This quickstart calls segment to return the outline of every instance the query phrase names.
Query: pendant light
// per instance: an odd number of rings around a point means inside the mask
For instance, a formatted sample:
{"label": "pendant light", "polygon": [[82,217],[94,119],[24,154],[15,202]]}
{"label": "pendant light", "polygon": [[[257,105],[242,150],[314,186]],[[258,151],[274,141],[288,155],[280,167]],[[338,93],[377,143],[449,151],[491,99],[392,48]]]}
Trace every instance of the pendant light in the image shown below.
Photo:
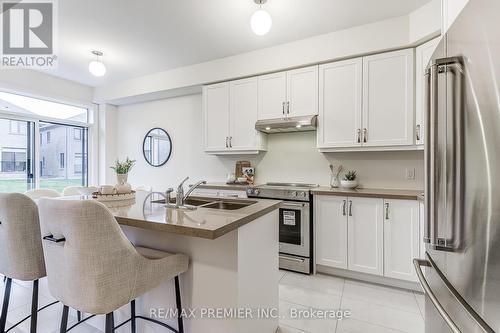
{"label": "pendant light", "polygon": [[96,56],[96,60],[91,61],[89,64],[89,72],[93,75],[97,77],[101,77],[105,75],[106,73],[106,68],[104,64],[100,61],[99,62],[99,57],[104,55],[103,54],[103,53],[99,51],[94,50],[93,52],[92,50],[92,54]]}
{"label": "pendant light", "polygon": [[266,3],[267,0],[254,0],[255,3],[259,5],[259,10],[255,11],[251,18],[250,23],[252,31],[257,35],[260,36],[266,35],[270,31],[272,24],[272,19],[269,13],[262,9],[262,5]]}

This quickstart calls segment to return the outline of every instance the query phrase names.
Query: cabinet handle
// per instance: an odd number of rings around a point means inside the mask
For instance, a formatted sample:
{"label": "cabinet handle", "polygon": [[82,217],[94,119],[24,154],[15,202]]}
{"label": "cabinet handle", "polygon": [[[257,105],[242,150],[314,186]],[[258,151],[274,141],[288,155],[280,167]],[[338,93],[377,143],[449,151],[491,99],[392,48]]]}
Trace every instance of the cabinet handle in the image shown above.
{"label": "cabinet handle", "polygon": [[353,217],[352,216],[352,200],[349,200],[349,216]]}
{"label": "cabinet handle", "polygon": [[232,136],[230,136],[229,139],[229,147],[232,148]]}
{"label": "cabinet handle", "polygon": [[290,103],[291,102],[287,101],[287,114],[291,113],[290,112]]}
{"label": "cabinet handle", "polygon": [[283,102],[282,103],[282,112],[284,116],[285,114],[285,104],[287,103]]}
{"label": "cabinet handle", "polygon": [[225,140],[225,147],[228,148],[229,148],[228,143],[228,137],[226,137]]}
{"label": "cabinet handle", "polygon": [[343,200],[342,209],[342,215],[345,216],[346,216],[346,200]]}
{"label": "cabinet handle", "polygon": [[366,143],[367,141],[367,130],[365,127],[363,130],[363,142]]}
{"label": "cabinet handle", "polygon": [[421,136],[420,133],[421,129],[421,125],[417,125],[416,128],[416,140],[419,141],[420,141]]}
{"label": "cabinet handle", "polygon": [[385,219],[388,220],[389,220],[389,203],[385,203]]}
{"label": "cabinet handle", "polygon": [[361,129],[357,129],[357,143],[361,143]]}

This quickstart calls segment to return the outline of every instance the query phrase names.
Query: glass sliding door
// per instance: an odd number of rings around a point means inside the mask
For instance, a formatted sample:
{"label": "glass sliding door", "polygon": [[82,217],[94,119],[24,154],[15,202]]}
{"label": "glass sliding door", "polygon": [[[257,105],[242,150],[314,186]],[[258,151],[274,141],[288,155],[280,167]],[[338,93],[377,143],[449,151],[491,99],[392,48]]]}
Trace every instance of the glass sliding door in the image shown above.
{"label": "glass sliding door", "polygon": [[4,118],[0,118],[0,155],[0,192],[24,192],[34,187],[34,129],[35,127],[33,122]]}
{"label": "glass sliding door", "polygon": [[39,139],[40,143],[39,162],[39,188],[50,188],[60,192],[67,186],[87,186],[87,154],[87,128],[76,126],[45,122],[39,122]]}

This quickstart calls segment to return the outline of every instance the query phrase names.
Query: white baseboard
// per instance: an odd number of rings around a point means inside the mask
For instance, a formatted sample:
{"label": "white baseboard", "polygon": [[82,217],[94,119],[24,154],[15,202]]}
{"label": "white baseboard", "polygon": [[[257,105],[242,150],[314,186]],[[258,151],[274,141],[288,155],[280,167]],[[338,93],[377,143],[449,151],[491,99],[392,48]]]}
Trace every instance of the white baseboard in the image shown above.
{"label": "white baseboard", "polygon": [[409,290],[415,291],[423,293],[423,289],[421,288],[420,283],[401,280],[379,276],[363,273],[346,270],[337,268],[333,268],[317,264],[316,267],[316,272],[340,277],[345,278],[383,285],[393,287]]}

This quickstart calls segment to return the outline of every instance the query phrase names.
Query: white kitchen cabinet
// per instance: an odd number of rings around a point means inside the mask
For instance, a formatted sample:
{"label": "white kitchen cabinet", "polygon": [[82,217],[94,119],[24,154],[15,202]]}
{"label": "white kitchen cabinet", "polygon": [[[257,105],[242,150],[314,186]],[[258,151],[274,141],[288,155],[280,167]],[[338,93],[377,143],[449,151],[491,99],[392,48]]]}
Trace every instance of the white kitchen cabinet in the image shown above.
{"label": "white kitchen cabinet", "polygon": [[282,72],[259,76],[259,85],[258,120],[309,115],[313,115],[318,113],[318,65]]}
{"label": "white kitchen cabinet", "polygon": [[255,124],[257,120],[258,106],[258,79],[255,77],[206,86],[203,89],[203,104],[205,143],[205,151],[209,153],[220,154],[253,153],[257,153],[266,149],[266,139],[263,134],[255,130]]}
{"label": "white kitchen cabinet", "polygon": [[413,145],[414,113],[414,49],[409,49],[373,55],[363,58],[363,119],[362,138],[363,146],[382,146]]}
{"label": "white kitchen cabinet", "polygon": [[308,67],[287,71],[287,108],[286,112],[289,117],[313,115],[318,114],[318,66],[312,66]]}
{"label": "white kitchen cabinet", "polygon": [[387,277],[412,281],[417,281],[412,259],[418,258],[420,255],[419,251],[420,247],[419,220],[419,206],[417,201],[411,200],[384,200],[384,276]]}
{"label": "white kitchen cabinet", "polygon": [[228,82],[221,83],[203,87],[204,133],[205,151],[222,151],[227,149],[228,144],[229,130],[230,94],[230,86]]}
{"label": "white kitchen cabinet", "polygon": [[420,200],[419,205],[419,224],[420,228],[419,237],[419,244],[420,248],[419,251],[419,255],[420,259],[426,259],[425,252],[426,254],[426,249],[424,241],[424,237],[425,225],[424,226],[425,220],[425,209],[424,202]]}
{"label": "white kitchen cabinet", "polygon": [[349,197],[347,210],[348,212],[348,267],[350,270],[377,275],[383,275],[383,259],[384,255],[383,242],[384,237],[383,226],[383,199],[371,198],[359,198]]}
{"label": "white kitchen cabinet", "polygon": [[315,243],[316,263],[325,266],[346,269],[348,268],[347,257],[348,259],[347,248],[347,225],[348,221],[347,216],[347,197],[333,196],[316,196],[314,204],[315,230]]}
{"label": "white kitchen cabinet", "polygon": [[259,90],[258,99],[258,119],[272,119],[284,117],[286,111],[287,89],[287,81],[286,72],[281,72],[259,76],[258,81]]}
{"label": "white kitchen cabinet", "polygon": [[415,96],[415,138],[417,145],[423,145],[425,142],[425,102],[426,98],[424,75],[429,62],[442,37],[438,37],[416,48],[416,59]]}
{"label": "white kitchen cabinet", "polygon": [[258,80],[254,77],[230,82],[230,120],[229,137],[230,149],[241,151],[258,149],[261,143],[262,134],[255,130],[255,124],[257,120],[258,104]]}
{"label": "white kitchen cabinet", "polygon": [[321,65],[319,67],[319,123],[317,136],[318,140],[317,144],[319,148],[356,147],[361,146],[361,126],[362,104],[362,58],[358,58]]}

